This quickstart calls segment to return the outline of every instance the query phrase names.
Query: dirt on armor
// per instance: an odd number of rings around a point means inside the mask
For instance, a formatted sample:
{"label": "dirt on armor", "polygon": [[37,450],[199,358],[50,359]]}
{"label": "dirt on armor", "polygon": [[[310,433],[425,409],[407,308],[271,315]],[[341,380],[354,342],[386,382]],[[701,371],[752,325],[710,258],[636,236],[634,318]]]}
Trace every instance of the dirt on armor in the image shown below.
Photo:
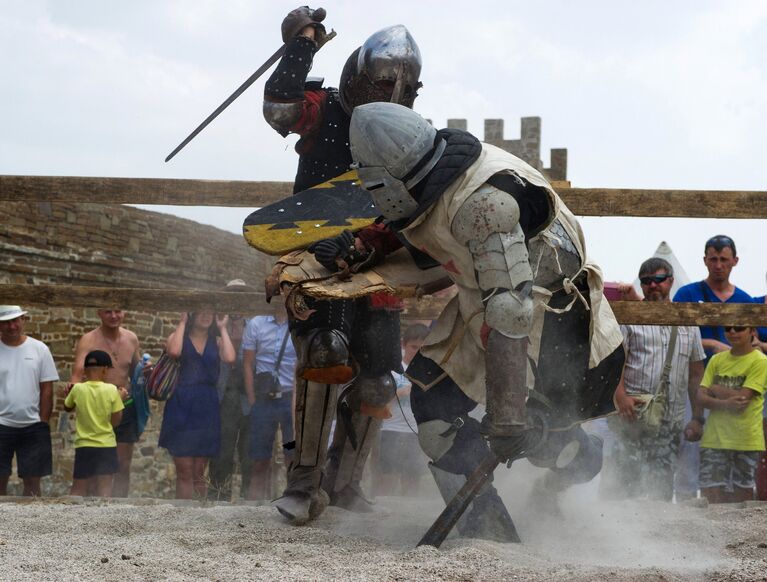
{"label": "dirt on armor", "polygon": [[290,527],[270,506],[177,504],[158,500],[88,501],[60,500],[0,503],[0,580],[224,580],[247,579],[272,580],[607,580],[720,580],[767,580],[767,504],[698,507],[647,502],[584,502],[583,492],[574,491],[557,507],[542,508],[526,498],[509,503],[525,543],[514,545],[450,537],[440,549],[414,546],[442,507],[435,499],[380,498],[373,513],[356,515],[332,507],[317,521],[305,527]]}

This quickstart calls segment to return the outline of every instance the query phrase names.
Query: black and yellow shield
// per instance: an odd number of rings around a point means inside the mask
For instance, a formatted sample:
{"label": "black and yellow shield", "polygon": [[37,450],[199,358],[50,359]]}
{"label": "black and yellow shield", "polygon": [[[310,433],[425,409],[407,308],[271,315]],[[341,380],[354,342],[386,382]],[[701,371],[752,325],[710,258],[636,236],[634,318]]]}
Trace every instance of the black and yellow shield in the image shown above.
{"label": "black and yellow shield", "polygon": [[379,214],[368,192],[359,186],[357,173],[353,170],[285,199],[262,208],[250,214],[243,223],[243,235],[250,245],[267,254],[280,256],[294,250],[303,249],[317,241],[338,235],[344,230],[357,231],[373,223]]}

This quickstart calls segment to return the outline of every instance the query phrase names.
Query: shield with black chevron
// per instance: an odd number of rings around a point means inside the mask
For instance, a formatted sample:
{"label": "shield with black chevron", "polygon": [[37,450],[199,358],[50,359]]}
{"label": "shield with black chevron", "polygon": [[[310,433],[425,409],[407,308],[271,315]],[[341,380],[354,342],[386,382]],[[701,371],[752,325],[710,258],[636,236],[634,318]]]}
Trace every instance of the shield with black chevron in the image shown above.
{"label": "shield with black chevron", "polygon": [[275,256],[280,256],[292,251],[306,248],[314,242],[338,235],[344,230],[357,231],[373,223],[379,215],[368,192],[359,186],[356,170],[352,170],[323,183],[255,211],[246,218],[243,224],[243,235],[249,244],[260,251]]}

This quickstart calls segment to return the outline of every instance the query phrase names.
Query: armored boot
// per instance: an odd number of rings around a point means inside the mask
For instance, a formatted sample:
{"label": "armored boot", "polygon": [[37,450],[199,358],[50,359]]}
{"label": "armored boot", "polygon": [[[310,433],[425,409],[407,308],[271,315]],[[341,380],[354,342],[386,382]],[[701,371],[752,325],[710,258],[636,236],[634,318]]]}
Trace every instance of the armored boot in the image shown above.
{"label": "armored boot", "polygon": [[368,457],[373,446],[379,439],[382,420],[391,416],[386,404],[394,397],[396,387],[390,372],[378,377],[358,378],[350,388],[348,394],[339,399],[338,418],[332,446],[328,455],[328,462],[323,486],[329,495],[331,504],[355,512],[372,512],[373,502],[366,498],[360,484]]}
{"label": "armored boot", "polygon": [[520,543],[521,541],[511,517],[508,512],[496,489],[488,483],[486,487],[474,499],[465,520],[463,527],[458,529],[462,536],[483,539],[505,543]]}
{"label": "armored boot", "polygon": [[[452,423],[440,420],[431,420],[419,425],[419,441],[423,450],[432,460],[429,467],[442,496],[446,503],[450,502],[481,462],[489,453],[487,445],[479,431],[479,423],[471,417],[459,417]],[[458,532],[463,536],[513,543],[520,542],[515,526],[495,488],[489,480],[457,523]]]}
{"label": "armored boot", "polygon": [[[360,483],[368,456],[380,433],[381,420],[356,412],[349,414],[349,428],[339,419],[329,453],[325,479],[322,483],[330,498],[330,504],[355,512],[372,512],[373,502],[364,495]],[[350,434],[355,435],[353,444]]]}
{"label": "armored boot", "polygon": [[[462,537],[484,539],[506,543],[517,543],[521,541],[516,530],[514,523],[496,489],[488,482],[472,502],[456,524],[457,530]],[[466,476],[448,472],[437,467],[434,463],[430,463],[429,467],[442,497],[446,504],[450,502],[467,481]]]}

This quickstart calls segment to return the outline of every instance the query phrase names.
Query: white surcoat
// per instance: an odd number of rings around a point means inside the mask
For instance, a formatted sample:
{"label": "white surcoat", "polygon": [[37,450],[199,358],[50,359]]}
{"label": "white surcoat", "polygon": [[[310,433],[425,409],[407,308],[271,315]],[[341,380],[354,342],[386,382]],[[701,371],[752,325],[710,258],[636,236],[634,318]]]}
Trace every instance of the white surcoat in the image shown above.
{"label": "white surcoat", "polygon": [[[485,356],[481,336],[484,320],[484,309],[478,284],[475,276],[473,258],[468,248],[457,241],[451,233],[451,226],[456,214],[466,199],[495,174],[506,172],[545,189],[549,195],[553,212],[548,226],[529,241],[530,249],[539,244],[543,253],[557,253],[559,237],[551,226],[556,219],[565,230],[581,259],[580,269],[574,273],[564,273],[563,289],[573,297],[565,311],[576,301],[586,301],[571,282],[584,273],[588,284],[591,321],[589,369],[595,367],[622,343],[622,335],[610,307],[603,294],[603,280],[601,270],[587,259],[583,234],[577,220],[542,175],[522,160],[494,146],[483,143],[480,157],[452,183],[433,206],[402,231],[409,242],[440,262],[457,287],[458,292],[439,316],[421,350],[422,354],[436,362],[469,397],[478,402],[485,402]],[[542,286],[533,286],[534,312],[530,335],[529,356],[537,364],[543,321],[552,292]],[[531,389],[534,379],[529,368],[526,382]],[[532,264],[534,280],[538,265]],[[434,383],[421,387],[428,390]]]}

